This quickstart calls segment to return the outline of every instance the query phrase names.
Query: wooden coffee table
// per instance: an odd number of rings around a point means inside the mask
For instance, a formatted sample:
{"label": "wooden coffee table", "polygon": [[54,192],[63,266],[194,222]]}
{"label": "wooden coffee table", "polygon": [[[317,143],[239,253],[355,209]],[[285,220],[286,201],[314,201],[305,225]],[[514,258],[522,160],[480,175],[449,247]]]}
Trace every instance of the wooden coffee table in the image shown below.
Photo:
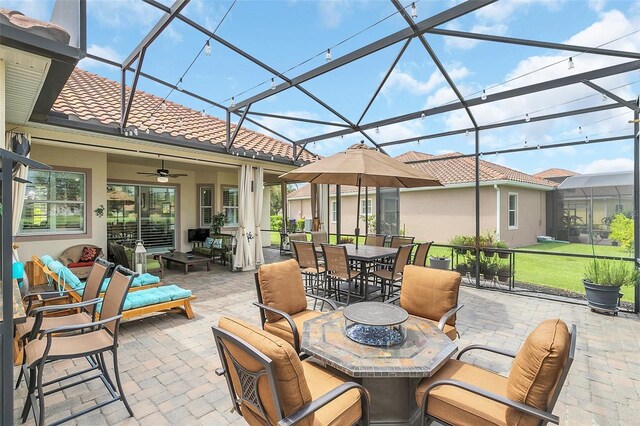
{"label": "wooden coffee table", "polygon": [[180,252],[175,252],[172,254],[163,254],[159,256],[159,261],[166,260],[167,269],[169,269],[172,263],[182,264],[184,267],[184,274],[188,274],[189,266],[202,264],[206,264],[207,271],[210,271],[210,266],[212,259],[209,257],[184,253]]}

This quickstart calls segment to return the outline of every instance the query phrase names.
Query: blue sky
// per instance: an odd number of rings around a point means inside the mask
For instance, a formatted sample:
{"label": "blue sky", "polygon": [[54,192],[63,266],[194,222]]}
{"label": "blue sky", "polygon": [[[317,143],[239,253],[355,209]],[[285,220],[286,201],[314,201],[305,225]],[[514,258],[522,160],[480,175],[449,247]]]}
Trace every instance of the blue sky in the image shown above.
{"label": "blue sky", "polygon": [[[331,46],[333,59],[407,26],[388,0],[276,1],[239,1],[235,4],[217,34],[279,71],[295,68],[285,74],[290,78],[325,63],[324,51]],[[504,0],[450,23],[444,28],[533,39],[640,52],[640,1]],[[628,61],[624,59],[427,35],[427,39],[465,97],[475,97],[484,89],[491,93]],[[631,134],[631,110],[619,109],[545,123],[524,123],[525,114],[539,115],[610,103],[585,85],[574,85],[564,89],[475,107],[472,111],[481,125],[521,117],[523,125],[481,133],[482,151],[548,144],[555,142]],[[456,99],[418,41],[413,40],[366,116],[364,123],[440,105]],[[88,0],[88,46],[91,53],[121,62],[163,14],[140,0]],[[201,55],[183,81],[183,87],[227,106],[232,95],[237,101],[269,88],[272,75],[215,42],[211,56]],[[401,47],[396,45],[308,82],[303,86],[352,121],[358,120],[370,97]],[[632,140],[621,142],[537,151],[525,154],[489,155],[485,159],[531,173],[555,166],[583,172],[603,172],[632,168]],[[144,71],[171,82],[176,82],[207,39],[204,35],[176,20],[154,43],[145,55]],[[463,110],[384,127],[367,133],[379,143],[471,126]],[[254,105],[251,110],[338,122],[338,118],[298,91],[291,88]],[[412,150],[436,154],[454,151],[472,153],[474,139],[472,134],[389,147],[391,156]],[[213,31],[233,1],[192,0],[183,13]],[[295,140],[335,130],[339,128],[265,118],[258,120]],[[635,99],[640,92],[639,71],[595,81],[626,99]],[[3,0],[3,7],[14,8],[48,21],[53,2],[49,0]],[[308,148],[322,155],[329,155],[363,138],[357,134],[310,144]],[[457,1],[428,1],[417,1],[418,21],[453,6]],[[224,112],[180,93],[173,93],[170,99],[223,119]],[[86,59],[79,66],[117,81],[118,69]],[[163,98],[169,90],[142,78],[138,87]],[[568,57],[574,57],[575,69],[568,70]]]}

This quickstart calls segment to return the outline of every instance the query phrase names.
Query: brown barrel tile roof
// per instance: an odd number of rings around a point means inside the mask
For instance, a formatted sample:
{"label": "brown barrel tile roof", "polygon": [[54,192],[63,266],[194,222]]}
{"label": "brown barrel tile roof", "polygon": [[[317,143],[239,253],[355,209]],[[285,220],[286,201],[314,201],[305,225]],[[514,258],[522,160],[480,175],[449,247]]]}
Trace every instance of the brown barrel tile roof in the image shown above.
{"label": "brown barrel tile roof", "polygon": [[562,177],[568,177],[578,175],[578,173],[569,170],[557,168],[551,168],[535,174],[533,176],[540,178],[546,179]]}
{"label": "brown barrel tile roof", "polygon": [[[217,118],[170,101],[166,101],[166,108],[159,108],[162,98],[137,89],[127,125],[142,131],[149,130],[157,134],[167,134],[173,137],[225,146],[226,134],[225,122]],[[120,83],[97,75],[76,67],[53,106],[52,111],[66,114],[81,121],[96,121],[104,125],[117,126],[120,120]],[[293,160],[293,148],[290,144],[242,127],[233,145],[234,149],[252,151],[266,155],[284,157]],[[304,161],[312,161],[315,157],[305,150],[299,158]],[[236,126],[231,124],[232,134]],[[127,97],[130,90],[127,86]]]}

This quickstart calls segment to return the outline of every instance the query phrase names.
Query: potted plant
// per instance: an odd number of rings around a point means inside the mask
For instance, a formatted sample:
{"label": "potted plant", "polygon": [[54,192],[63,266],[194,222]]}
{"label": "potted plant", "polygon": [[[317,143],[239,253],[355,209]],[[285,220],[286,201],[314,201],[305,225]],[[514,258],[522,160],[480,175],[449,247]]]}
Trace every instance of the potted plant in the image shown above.
{"label": "potted plant", "polygon": [[211,228],[213,231],[213,235],[219,234],[221,233],[221,229],[226,223],[226,216],[224,212],[218,212],[217,214],[213,215],[212,220]]}
{"label": "potted plant", "polygon": [[488,280],[492,280],[495,278],[498,271],[499,267],[498,263],[492,260],[488,260],[484,266],[484,269],[483,274],[485,279]]}
{"label": "potted plant", "polygon": [[502,264],[498,267],[497,272],[497,276],[499,281],[504,283],[509,281],[511,274],[510,266],[507,264]]}
{"label": "potted plant", "polygon": [[462,275],[466,275],[469,270],[467,263],[463,262],[456,264],[456,271]]}
{"label": "potted plant", "polygon": [[509,248],[508,244],[505,243],[501,241],[498,241],[494,243],[495,248],[500,249],[499,251],[497,251],[499,259],[507,259],[509,256],[509,252],[505,251],[501,251]]}
{"label": "potted plant", "polygon": [[462,235],[457,235],[450,239],[449,244],[454,247],[455,252],[459,254],[462,254],[462,250],[460,246],[463,246],[465,242],[465,237]]}
{"label": "potted plant", "polygon": [[620,296],[620,289],[624,286],[633,286],[638,285],[639,272],[633,266],[622,261],[595,259],[587,265],[584,272],[585,276],[583,282],[585,289],[588,305],[592,310],[597,311],[609,312],[617,314]]}
{"label": "potted plant", "polygon": [[430,256],[430,267],[436,269],[447,270],[451,269],[450,268],[451,259],[448,257],[438,257]]}

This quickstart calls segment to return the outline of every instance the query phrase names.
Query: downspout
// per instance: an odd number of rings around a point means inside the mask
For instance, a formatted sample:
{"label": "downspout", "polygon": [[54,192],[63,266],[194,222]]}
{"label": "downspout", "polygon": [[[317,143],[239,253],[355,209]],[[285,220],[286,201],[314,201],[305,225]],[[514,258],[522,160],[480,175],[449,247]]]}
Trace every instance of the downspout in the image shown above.
{"label": "downspout", "polygon": [[495,238],[496,236],[496,241],[501,241],[501,194],[499,186],[497,184],[493,184],[494,188],[496,191],[496,233]]}

